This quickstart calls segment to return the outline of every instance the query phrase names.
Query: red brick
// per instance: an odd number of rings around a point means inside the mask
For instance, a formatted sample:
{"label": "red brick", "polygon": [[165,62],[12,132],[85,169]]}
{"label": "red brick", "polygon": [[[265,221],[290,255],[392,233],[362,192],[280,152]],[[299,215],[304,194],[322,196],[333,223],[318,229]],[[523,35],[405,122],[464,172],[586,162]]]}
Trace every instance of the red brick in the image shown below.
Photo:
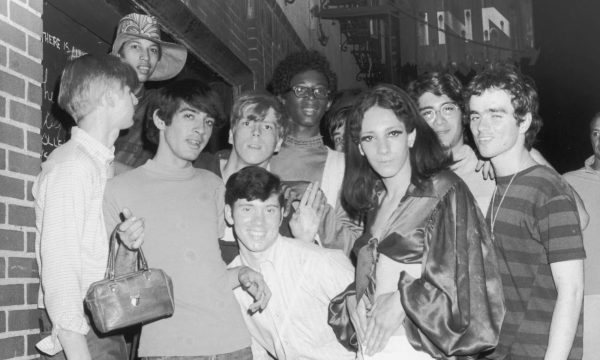
{"label": "red brick", "polygon": [[8,285],[0,285],[0,306],[20,305],[24,304],[24,284],[12,284]]}
{"label": "red brick", "polygon": [[42,59],[43,50],[42,41],[31,36],[27,36],[27,42],[28,54],[33,57],[38,59]]}
{"label": "red brick", "polygon": [[30,201],[34,201],[34,198],[32,192],[33,183],[32,181],[28,181],[27,183],[26,196],[27,200]]}
{"label": "red brick", "polygon": [[43,11],[43,1],[41,0],[29,0],[29,6],[34,10],[40,13],[44,12]]}
{"label": "red brick", "polygon": [[43,70],[41,64],[30,59],[14,51],[10,50],[9,53],[9,68],[27,77],[39,82],[43,81]]}
{"label": "red brick", "polygon": [[26,34],[22,31],[5,22],[0,19],[0,34],[2,34],[2,40],[22,50],[26,51]]}
{"label": "red brick", "polygon": [[1,311],[0,314],[0,333],[4,333],[6,330],[6,313],[3,311]]}
{"label": "red brick", "polygon": [[27,341],[27,355],[35,355],[39,354],[35,346],[39,341],[40,341],[41,337],[39,333],[37,334],[26,335]]}
{"label": "red brick", "polygon": [[3,91],[15,96],[23,98],[25,93],[25,81],[17,76],[10,74],[4,71],[0,70],[0,91]]}
{"label": "red brick", "polygon": [[5,97],[1,96],[0,97],[0,117],[6,117],[6,101]]}
{"label": "red brick", "polygon": [[12,359],[18,357],[24,356],[24,336],[17,336],[15,337],[0,339],[0,359]]}
{"label": "red brick", "polygon": [[42,100],[42,91],[41,87],[36,85],[32,83],[29,83],[27,92],[28,92],[27,100],[30,102],[37,104],[41,104]]}
{"label": "red brick", "polygon": [[8,278],[37,278],[39,275],[36,259],[34,258],[8,257]]}
{"label": "red brick", "polygon": [[0,169],[5,169],[6,167],[6,151],[4,149],[0,149]]}
{"label": "red brick", "polygon": [[27,235],[27,252],[31,253],[35,252],[36,233],[34,232],[28,232]]}
{"label": "red brick", "polygon": [[26,290],[27,292],[27,296],[26,294],[27,300],[27,304],[37,304],[38,300],[39,283],[33,283],[31,284],[27,284]]}
{"label": "red brick", "polygon": [[7,50],[5,46],[1,46],[0,44],[0,65],[2,66],[6,66],[7,62]]}
{"label": "red brick", "polygon": [[0,122],[0,143],[14,146],[20,148],[24,148],[24,136],[23,129],[14,126],[9,124]]}
{"label": "red brick", "polygon": [[8,204],[8,223],[12,225],[23,226],[35,227],[35,213],[33,207],[28,207],[17,205],[12,204]]}
{"label": "red brick", "polygon": [[41,160],[39,156],[35,157],[14,152],[9,151],[8,162],[8,166],[9,170],[16,172],[35,176],[40,172],[41,168]]}
{"label": "red brick", "polygon": [[15,2],[11,2],[10,9],[10,19],[37,34],[42,34],[42,21],[40,17],[24,7],[19,5]]}
{"label": "red brick", "polygon": [[17,251],[24,251],[24,237],[22,231],[11,230],[5,229],[0,229],[0,250]]}
{"label": "red brick", "polygon": [[[16,101],[11,100],[9,103],[9,117],[14,120],[36,127],[40,127],[42,114],[40,110]],[[19,95],[22,97],[25,95]]]}
{"label": "red brick", "polygon": [[30,310],[14,310],[8,312],[8,330],[11,331],[27,330],[32,329],[39,329],[39,311],[36,309],[32,309]]}

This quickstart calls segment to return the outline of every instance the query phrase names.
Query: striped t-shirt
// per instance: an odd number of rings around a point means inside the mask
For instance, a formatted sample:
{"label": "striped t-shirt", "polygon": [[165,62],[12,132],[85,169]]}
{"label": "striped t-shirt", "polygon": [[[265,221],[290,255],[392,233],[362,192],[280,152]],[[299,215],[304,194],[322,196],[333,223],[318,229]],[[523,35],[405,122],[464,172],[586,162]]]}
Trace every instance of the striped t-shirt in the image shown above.
{"label": "striped t-shirt", "polygon": [[[498,346],[492,358],[519,360],[543,359],[548,345],[550,327],[557,296],[557,292],[551,272],[550,263],[586,258],[582,238],[576,205],[569,185],[553,170],[543,166],[533,166],[518,173],[511,182],[512,175],[497,178],[498,188],[487,215],[487,219],[491,226],[491,213],[496,217],[493,230],[506,304],[506,315],[502,327]],[[568,359],[582,359],[582,313],[580,318],[575,339]]]}

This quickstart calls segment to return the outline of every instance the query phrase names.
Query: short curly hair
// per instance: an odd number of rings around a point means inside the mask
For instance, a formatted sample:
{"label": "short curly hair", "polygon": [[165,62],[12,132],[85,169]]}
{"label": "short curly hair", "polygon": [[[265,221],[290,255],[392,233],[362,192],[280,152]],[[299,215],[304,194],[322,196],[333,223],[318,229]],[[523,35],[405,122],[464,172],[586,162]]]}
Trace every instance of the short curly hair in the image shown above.
{"label": "short curly hair", "polygon": [[273,94],[278,96],[283,94],[290,90],[291,84],[291,79],[296,75],[305,71],[314,70],[323,74],[327,80],[328,88],[331,94],[335,93],[337,89],[337,76],[331,69],[330,64],[326,57],[316,50],[303,50],[297,52],[291,53],[278,63],[275,69],[273,77],[271,81],[271,90]]}

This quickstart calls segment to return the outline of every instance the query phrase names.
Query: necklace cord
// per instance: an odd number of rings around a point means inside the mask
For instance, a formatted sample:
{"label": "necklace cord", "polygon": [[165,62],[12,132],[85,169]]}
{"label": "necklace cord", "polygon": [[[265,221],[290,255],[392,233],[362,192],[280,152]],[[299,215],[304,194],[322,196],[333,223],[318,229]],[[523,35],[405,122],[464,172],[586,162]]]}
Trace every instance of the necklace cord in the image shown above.
{"label": "necklace cord", "polygon": [[519,171],[517,171],[511,178],[498,204],[498,206],[494,215],[494,204],[497,191],[498,187],[498,185],[497,184],[495,188],[492,197],[491,205],[491,209],[490,228],[492,236],[494,235],[494,228],[496,220],[502,204],[509,189],[512,183]]}

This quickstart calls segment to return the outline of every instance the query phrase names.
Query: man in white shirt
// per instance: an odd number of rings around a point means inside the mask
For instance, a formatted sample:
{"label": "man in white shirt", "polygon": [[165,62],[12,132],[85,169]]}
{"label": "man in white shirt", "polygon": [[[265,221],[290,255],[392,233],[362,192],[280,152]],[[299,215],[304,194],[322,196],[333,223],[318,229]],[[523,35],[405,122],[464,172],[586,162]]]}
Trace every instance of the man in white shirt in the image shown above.
{"label": "man in white shirt", "polygon": [[[73,118],[78,126],[72,127],[70,140],[55,150],[42,166],[42,170],[34,182],[32,193],[35,199],[36,224],[39,240],[36,244],[36,254],[39,267],[41,288],[38,305],[42,309],[41,326],[43,336],[51,328],[51,336],[45,337],[36,345],[39,350],[55,359],[110,359],[119,360],[127,357],[124,339],[121,334],[101,335],[91,325],[89,317],[84,312],[83,300],[89,287],[92,283],[103,279],[107,264],[109,243],[102,213],[102,201],[107,179],[111,176],[110,165],[114,158],[114,143],[120,131],[133,125],[134,107],[137,101],[132,91],[138,85],[135,71],[115,57],[86,55],[68,63],[62,73],[58,102]],[[118,236],[128,248],[138,248],[143,240],[143,220],[134,218],[128,209],[119,208],[127,220],[119,225]]]}
{"label": "man in white shirt", "polygon": [[[600,228],[600,113],[597,113],[590,122],[590,139],[594,154],[586,160],[583,167],[577,170],[569,172],[563,175],[565,179],[580,195],[589,214],[590,222],[583,232],[584,247],[587,257],[584,261],[585,274],[598,274],[600,270],[600,244],[599,240]],[[600,344],[597,340],[600,335],[600,281],[595,275],[585,276],[584,292],[584,311],[583,360],[595,359],[600,351]]]}
{"label": "man in white shirt", "polygon": [[[353,279],[354,269],[342,251],[321,248],[313,244],[284,237],[279,234],[279,227],[282,220],[283,197],[280,179],[263,168],[251,165],[232,175],[226,183],[225,203],[225,218],[233,226],[240,245],[240,255],[231,263],[230,267],[243,265],[251,267],[262,274],[272,293],[269,306],[261,312],[250,314],[245,311],[252,299],[242,291],[234,291],[253,340],[252,350],[255,359],[267,359],[271,356],[280,360],[291,359],[355,359],[355,354],[345,349],[337,340],[327,322],[329,301],[346,288]],[[315,191],[307,191],[298,205],[310,211],[315,195]],[[308,226],[309,231],[316,231],[316,227]],[[316,214],[312,220],[318,221]]]}

